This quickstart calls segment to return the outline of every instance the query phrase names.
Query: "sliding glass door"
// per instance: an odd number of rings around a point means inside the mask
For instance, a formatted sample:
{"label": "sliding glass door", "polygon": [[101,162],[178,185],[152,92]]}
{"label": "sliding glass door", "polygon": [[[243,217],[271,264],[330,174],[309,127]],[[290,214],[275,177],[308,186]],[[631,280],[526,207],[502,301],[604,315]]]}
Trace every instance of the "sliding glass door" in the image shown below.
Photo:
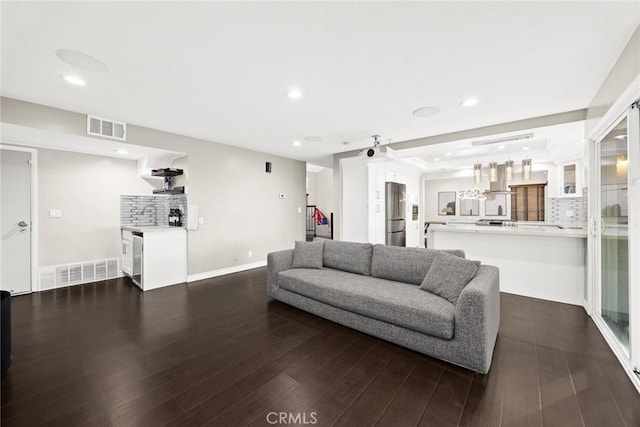
{"label": "sliding glass door", "polygon": [[599,187],[600,223],[599,243],[600,253],[600,314],[628,355],[629,351],[629,212],[628,151],[627,147],[628,137],[627,117],[623,118],[600,142],[598,151],[600,159],[599,168],[600,183]]}
{"label": "sliding glass door", "polygon": [[595,303],[596,319],[612,347],[629,370],[637,369],[640,364],[640,215],[640,115],[635,103],[628,111],[611,126],[595,144],[595,166],[592,170],[595,174],[595,210],[594,214],[595,248]]}

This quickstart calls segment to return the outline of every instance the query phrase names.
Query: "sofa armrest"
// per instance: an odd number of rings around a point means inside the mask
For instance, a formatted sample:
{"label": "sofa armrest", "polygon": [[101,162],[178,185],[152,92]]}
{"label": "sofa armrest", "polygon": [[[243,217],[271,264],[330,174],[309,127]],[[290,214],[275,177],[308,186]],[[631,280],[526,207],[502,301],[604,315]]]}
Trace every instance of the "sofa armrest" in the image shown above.
{"label": "sofa armrest", "polygon": [[461,338],[466,341],[469,351],[483,354],[484,362],[483,371],[487,372],[490,366],[500,321],[499,269],[495,266],[481,265],[473,278],[461,293],[456,306],[455,323],[455,335],[460,334]]}
{"label": "sofa armrest", "polygon": [[278,251],[269,253],[267,257],[267,294],[272,297],[274,297],[278,287],[278,282],[277,277],[279,272],[291,269],[294,250],[290,249],[288,250]]}

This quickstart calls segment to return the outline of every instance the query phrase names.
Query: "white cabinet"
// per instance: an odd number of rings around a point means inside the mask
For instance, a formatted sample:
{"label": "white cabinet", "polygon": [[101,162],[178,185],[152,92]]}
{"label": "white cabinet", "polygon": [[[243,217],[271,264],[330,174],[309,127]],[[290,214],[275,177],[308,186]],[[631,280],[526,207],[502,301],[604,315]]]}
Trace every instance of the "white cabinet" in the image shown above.
{"label": "white cabinet", "polygon": [[582,197],[582,174],[581,163],[578,159],[574,161],[560,163],[558,169],[558,180],[559,184],[558,193],[559,197]]}
{"label": "white cabinet", "polygon": [[133,236],[131,231],[127,230],[121,230],[122,256],[122,272],[129,277],[133,277]]}
{"label": "white cabinet", "polygon": [[[185,282],[187,278],[187,232],[185,228],[171,227],[133,227],[122,230],[123,236],[123,252],[127,246],[128,254],[123,256],[123,271],[132,278],[135,284],[145,291],[157,288]],[[132,240],[129,244],[124,236],[128,233],[132,236]],[[125,268],[125,264],[130,262],[129,273]],[[129,253],[131,261],[126,260]]]}

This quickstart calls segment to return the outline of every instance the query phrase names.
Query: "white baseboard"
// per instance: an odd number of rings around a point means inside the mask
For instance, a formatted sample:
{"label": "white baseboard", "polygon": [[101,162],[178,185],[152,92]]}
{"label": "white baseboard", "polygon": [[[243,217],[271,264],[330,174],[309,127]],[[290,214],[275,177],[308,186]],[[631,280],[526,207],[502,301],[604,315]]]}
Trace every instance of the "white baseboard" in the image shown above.
{"label": "white baseboard", "polygon": [[230,274],[266,266],[267,264],[267,260],[252,263],[233,266],[215,270],[199,273],[187,276],[187,283],[192,282]]}

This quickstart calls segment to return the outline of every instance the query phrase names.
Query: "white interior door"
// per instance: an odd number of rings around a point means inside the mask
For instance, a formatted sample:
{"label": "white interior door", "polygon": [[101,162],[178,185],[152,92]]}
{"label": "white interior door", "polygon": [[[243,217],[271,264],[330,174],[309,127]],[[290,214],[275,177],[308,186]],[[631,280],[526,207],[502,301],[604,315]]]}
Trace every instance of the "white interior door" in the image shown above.
{"label": "white interior door", "polygon": [[31,166],[31,152],[2,149],[0,153],[0,231],[2,239],[0,256],[1,260],[1,276],[0,289],[9,291],[13,294],[31,292]]}

